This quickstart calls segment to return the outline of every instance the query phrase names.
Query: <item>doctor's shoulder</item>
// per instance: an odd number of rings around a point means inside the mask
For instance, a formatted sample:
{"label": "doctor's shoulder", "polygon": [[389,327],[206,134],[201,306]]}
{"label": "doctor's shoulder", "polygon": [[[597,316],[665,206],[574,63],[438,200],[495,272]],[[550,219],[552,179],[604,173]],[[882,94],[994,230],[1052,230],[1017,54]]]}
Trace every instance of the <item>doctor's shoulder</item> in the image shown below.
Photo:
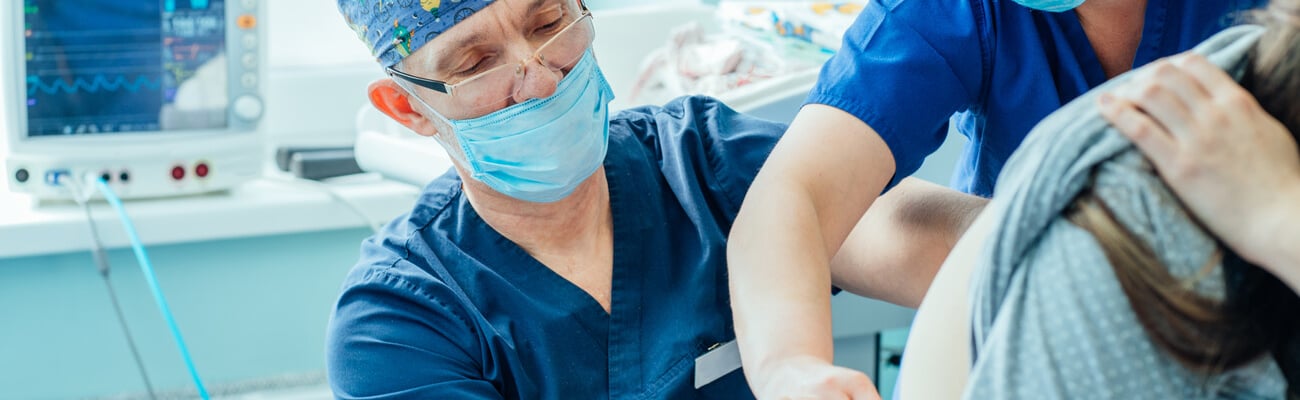
{"label": "doctor's shoulder", "polygon": [[[429,228],[448,212],[454,212],[461,199],[459,180],[443,176],[429,185],[408,214],[396,219],[361,245],[359,260],[345,277],[328,324],[326,343],[327,368],[333,392],[341,398],[407,398],[413,391],[425,396],[443,397],[460,389],[471,389],[482,385],[481,371],[472,367],[480,362],[474,355],[483,354],[474,312],[441,262],[445,259],[456,260],[455,254],[435,254],[431,248],[446,248],[437,242],[445,238],[429,237]],[[414,365],[423,365],[427,368],[410,369]]]}
{"label": "doctor's shoulder", "polygon": [[482,354],[478,337],[470,316],[450,288],[409,261],[391,256],[385,260],[359,264],[349,273],[329,321],[326,340],[326,361],[331,388],[338,398],[408,398],[413,391],[420,393],[416,398],[440,397],[464,389],[487,385],[476,366],[481,362],[472,355]]}
{"label": "doctor's shoulder", "polygon": [[337,317],[346,302],[358,298],[381,305],[391,302],[422,303],[438,303],[433,311],[455,314],[469,328],[465,307],[459,300],[458,288],[454,288],[445,266],[441,264],[443,259],[454,260],[463,255],[450,245],[452,232],[446,232],[445,225],[456,226],[456,222],[439,224],[445,219],[460,220],[459,214],[465,209],[460,179],[453,169],[426,186],[409,212],[393,220],[376,233],[362,242],[358,261],[344,279],[335,312]]}
{"label": "doctor's shoulder", "polygon": [[772,121],[739,112],[718,99],[703,95],[690,95],[676,98],[662,105],[645,105],[620,111],[610,118],[610,135],[625,134],[633,136],[643,145],[662,157],[674,152],[696,150],[711,152],[713,146],[738,138],[760,139],[756,141],[749,140],[739,144],[751,147],[762,154],[767,154],[776,141],[788,128],[787,124]]}

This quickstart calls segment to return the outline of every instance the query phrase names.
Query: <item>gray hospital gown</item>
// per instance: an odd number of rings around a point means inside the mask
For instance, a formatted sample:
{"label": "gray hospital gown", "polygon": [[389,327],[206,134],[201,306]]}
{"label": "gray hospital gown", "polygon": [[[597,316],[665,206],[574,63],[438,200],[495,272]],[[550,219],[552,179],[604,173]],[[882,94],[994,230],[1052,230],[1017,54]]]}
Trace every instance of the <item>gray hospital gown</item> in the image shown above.
{"label": "gray hospital gown", "polygon": [[[1093,171],[1097,170],[1094,193],[1114,211],[1119,222],[1149,243],[1175,276],[1188,277],[1199,271],[1215,248],[1213,239],[1195,225],[1131,143],[1108,126],[1095,106],[1098,93],[1133,76],[1129,73],[1071,102],[1038,125],[1005,167],[989,209],[998,222],[974,268],[971,297],[974,365],[964,399],[1232,399],[1283,398],[1285,383],[1273,359],[1268,357],[1242,368],[1206,376],[1189,371],[1155,347],[1136,318],[1103,252],[1090,234],[1066,220],[1062,213],[1087,186]],[[1245,25],[1222,32],[1194,49],[1237,77],[1241,76],[1247,51],[1256,43],[1262,28]],[[1202,280],[1196,289],[1207,296],[1223,297],[1223,276],[1216,274]]]}

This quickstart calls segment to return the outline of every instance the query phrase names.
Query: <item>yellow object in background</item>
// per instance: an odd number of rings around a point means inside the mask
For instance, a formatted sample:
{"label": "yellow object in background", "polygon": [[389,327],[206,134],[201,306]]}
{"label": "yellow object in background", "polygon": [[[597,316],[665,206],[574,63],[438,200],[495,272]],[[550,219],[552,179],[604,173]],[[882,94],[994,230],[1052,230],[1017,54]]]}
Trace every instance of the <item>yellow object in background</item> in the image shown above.
{"label": "yellow object in background", "polygon": [[837,11],[842,14],[851,15],[855,15],[859,13],[863,10],[864,6],[858,3],[842,3],[836,7]]}
{"label": "yellow object in background", "polygon": [[849,2],[831,3],[833,2],[816,2],[811,5],[812,11],[818,15],[825,15],[830,12],[833,11],[846,15],[855,15],[863,9],[863,5],[861,3]]}
{"label": "yellow object in background", "polygon": [[749,31],[774,36],[772,40],[779,46],[807,49],[811,47],[817,52],[831,54],[838,49],[843,34],[865,7],[865,1],[854,0],[840,1],[811,0],[807,1],[753,1],[721,0],[717,10],[719,18],[730,25],[742,27]]}

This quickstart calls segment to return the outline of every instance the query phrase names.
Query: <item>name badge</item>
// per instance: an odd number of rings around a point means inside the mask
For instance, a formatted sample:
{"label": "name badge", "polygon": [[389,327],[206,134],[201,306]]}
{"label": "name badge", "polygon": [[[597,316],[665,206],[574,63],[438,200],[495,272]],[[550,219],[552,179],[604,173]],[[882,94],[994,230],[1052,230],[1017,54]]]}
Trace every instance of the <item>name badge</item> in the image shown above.
{"label": "name badge", "polygon": [[698,389],[716,380],[741,367],[741,359],[737,341],[733,340],[722,344],[716,345],[695,360],[694,388]]}

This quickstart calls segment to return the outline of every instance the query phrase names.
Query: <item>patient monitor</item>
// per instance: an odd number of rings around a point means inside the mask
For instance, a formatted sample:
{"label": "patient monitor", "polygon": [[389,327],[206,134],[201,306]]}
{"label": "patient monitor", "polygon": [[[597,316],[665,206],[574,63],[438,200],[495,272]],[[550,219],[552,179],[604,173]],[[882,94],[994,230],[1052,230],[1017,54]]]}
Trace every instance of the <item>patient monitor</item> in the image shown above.
{"label": "patient monitor", "polygon": [[0,5],[3,101],[0,117],[6,137],[2,153],[8,188],[44,199],[69,198],[66,178],[104,177],[121,197],[135,198],[172,196],[223,190],[257,176],[261,168],[260,142],[256,132],[263,113],[261,83],[265,36],[261,0],[13,0]]}

